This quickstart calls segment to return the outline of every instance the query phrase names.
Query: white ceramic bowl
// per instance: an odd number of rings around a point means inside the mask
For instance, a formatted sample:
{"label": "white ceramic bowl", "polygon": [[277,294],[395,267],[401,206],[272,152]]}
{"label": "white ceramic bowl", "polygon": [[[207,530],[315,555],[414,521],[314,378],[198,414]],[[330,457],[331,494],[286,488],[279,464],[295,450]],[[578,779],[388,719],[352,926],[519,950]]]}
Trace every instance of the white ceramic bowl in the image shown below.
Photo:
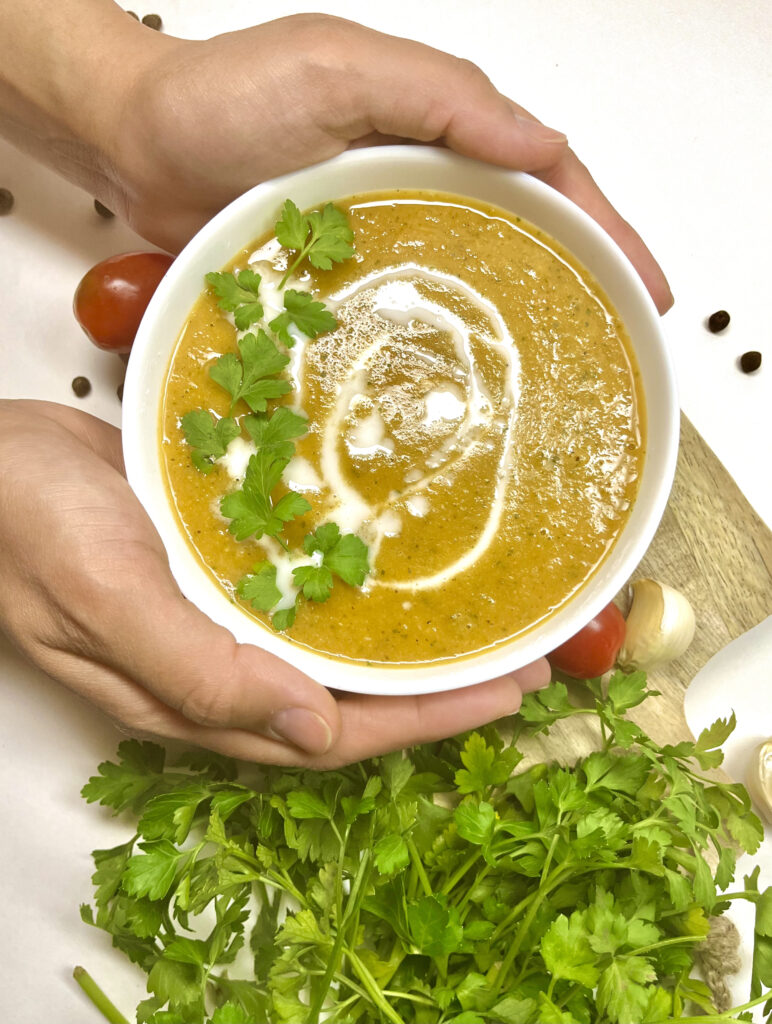
{"label": "white ceramic bowl", "polygon": [[[674,474],[678,446],[679,412],[673,368],[655,307],[628,259],[590,217],[554,190],[527,175],[485,165],[438,148],[395,146],[351,151],[328,162],[259,185],[230,204],[197,234],[175,261],[150,302],[134,343],[126,377],[123,404],[123,444],[128,480],[153,521],[165,545],[173,574],[184,594],[215,621],[229,629],[239,642],[254,644],[281,657],[325,685],[352,692],[402,695],[448,690],[489,679],[515,669],[547,653],[573,635],[611,600],[639,563],[654,534],[665,507]],[[317,655],[262,626],[233,604],[197,560],[180,531],[167,494],[159,450],[160,411],[167,368],[182,325],[203,287],[204,273],[224,266],[234,254],[273,226],[280,207],[289,195],[302,209],[361,192],[401,187],[433,189],[481,199],[519,214],[565,245],[597,278],[626,325],[638,359],[647,407],[647,453],[638,497],[625,529],[599,570],[557,614],[510,642],[455,661],[409,667],[371,667]]]}

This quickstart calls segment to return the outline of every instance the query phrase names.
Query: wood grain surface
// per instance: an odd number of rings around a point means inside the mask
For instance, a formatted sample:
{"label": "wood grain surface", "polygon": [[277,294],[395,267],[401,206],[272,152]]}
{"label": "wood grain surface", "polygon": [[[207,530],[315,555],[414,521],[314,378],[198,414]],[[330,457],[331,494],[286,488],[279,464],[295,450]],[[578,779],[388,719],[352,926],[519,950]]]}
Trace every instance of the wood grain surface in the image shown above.
{"label": "wood grain surface", "polygon": [[[682,415],[679,457],[672,494],[656,536],[632,579],[647,576],[668,584],[686,595],[694,607],[697,625],[693,643],[681,658],[649,673],[649,683],[663,695],[645,703],[630,714],[658,743],[674,742],[691,737],[683,712],[684,694],[698,670],[722,648],[772,613],[772,534],[744,497],[734,481],[686,417]],[[555,758],[569,764],[594,748],[598,738],[594,716],[579,716],[552,728],[548,737],[527,740],[527,761]],[[615,599],[626,614],[629,602],[628,589],[624,588]],[[571,687],[573,699],[581,700],[586,693],[579,684]]]}

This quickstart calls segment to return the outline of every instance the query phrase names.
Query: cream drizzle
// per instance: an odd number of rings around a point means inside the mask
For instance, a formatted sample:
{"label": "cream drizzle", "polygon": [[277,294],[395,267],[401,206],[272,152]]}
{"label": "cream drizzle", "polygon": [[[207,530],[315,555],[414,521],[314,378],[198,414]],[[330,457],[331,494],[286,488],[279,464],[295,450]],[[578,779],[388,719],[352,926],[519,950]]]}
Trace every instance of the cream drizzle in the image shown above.
{"label": "cream drizzle", "polygon": [[[434,574],[403,581],[368,578],[364,589],[380,586],[412,591],[435,589],[472,566],[484,555],[498,531],[504,508],[519,395],[520,364],[516,345],[498,311],[485,298],[456,277],[408,263],[397,269],[371,275],[325,301],[332,312],[366,288],[378,287],[378,302],[374,311],[384,322],[384,328],[353,362],[342,384],[322,433],[321,458],[322,478],[336,502],[326,518],[337,523],[342,532],[365,533],[370,545],[370,563],[374,565],[384,538],[398,536],[402,525],[399,504],[411,515],[426,516],[430,505],[425,493],[431,484],[445,481],[440,473],[465,460],[480,442],[478,437],[492,425],[503,429],[504,436],[494,495],[486,523],[474,545],[458,558]],[[367,367],[391,338],[388,321],[405,326],[417,320],[449,334],[459,362],[465,367],[466,401],[462,403],[448,388],[426,394],[424,422],[430,424],[439,420],[460,420],[455,436],[448,437],[426,460],[427,473],[414,466],[405,475],[406,488],[374,507],[347,481],[339,461],[338,446],[346,418],[367,390]],[[496,411],[475,363],[469,328],[464,319],[418,290],[414,278],[453,289],[478,308],[490,325],[490,335],[482,340],[505,357],[507,401]],[[360,434],[348,432],[347,446],[352,456],[393,452],[393,441],[386,434],[381,416],[375,408],[369,421],[359,421]],[[282,273],[268,262],[272,254],[258,250],[248,261],[261,275],[260,298],[268,321],[284,310],[282,291],[278,286]],[[268,537],[260,542],[277,566],[277,585],[283,596],[276,609],[290,607],[298,591],[292,582],[292,568],[308,562],[308,557],[294,559]],[[307,337],[293,326],[289,330],[296,344],[286,351],[290,358],[287,369],[293,388],[293,410],[301,412],[303,364]],[[230,446],[223,461],[233,479],[242,478],[255,445],[237,438]],[[299,480],[310,479],[307,472],[297,473],[299,459],[295,459],[295,472],[285,472],[285,482],[299,490],[317,490],[316,483],[305,487]],[[431,365],[437,359],[431,352],[415,353]]]}
{"label": "cream drizzle", "polygon": [[383,516],[393,514],[395,503],[404,503],[414,495],[423,497],[430,484],[438,479],[440,467],[447,471],[447,461],[462,462],[474,450],[481,432],[495,421],[494,407],[475,365],[469,329],[463,319],[426,295],[422,295],[410,277],[453,288],[480,309],[490,325],[491,335],[483,340],[504,356],[507,366],[507,398],[502,406],[505,422],[502,452],[497,468],[497,482],[487,521],[474,545],[447,566],[435,573],[405,581],[384,580],[371,577],[367,587],[385,585],[394,589],[414,591],[437,588],[476,563],[490,546],[499,528],[505,504],[519,394],[519,358],[515,343],[498,311],[487,300],[455,277],[408,264],[395,271],[372,275],[326,301],[334,309],[366,288],[379,287],[375,312],[382,320],[407,325],[417,319],[449,334],[459,362],[466,368],[467,399],[455,437],[450,438],[430,457],[430,471],[415,479],[415,470],[410,473],[411,481],[399,496],[390,497],[378,506],[371,506],[346,479],[339,460],[338,442],[354,399],[366,392],[366,369],[392,335],[386,326],[356,358],[339,388],[334,406],[322,430],[321,472],[337,503],[329,516],[350,532],[360,532],[364,526],[370,535],[371,564],[375,562],[383,538],[389,534],[382,524]]}

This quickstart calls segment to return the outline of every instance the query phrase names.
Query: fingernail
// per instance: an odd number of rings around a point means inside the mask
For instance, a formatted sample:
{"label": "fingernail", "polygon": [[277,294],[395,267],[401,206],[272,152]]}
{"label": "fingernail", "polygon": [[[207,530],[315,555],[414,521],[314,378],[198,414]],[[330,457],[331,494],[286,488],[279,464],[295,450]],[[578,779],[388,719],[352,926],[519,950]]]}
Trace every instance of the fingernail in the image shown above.
{"label": "fingernail", "polygon": [[524,116],[518,113],[515,117],[522,131],[538,141],[549,143],[558,143],[563,144],[567,142],[567,138],[565,134],[549,127],[536,120]]}
{"label": "fingernail", "polygon": [[269,724],[269,735],[288,742],[310,754],[323,754],[330,748],[332,741],[332,732],[326,721],[316,713],[305,708],[291,707],[275,713]]}

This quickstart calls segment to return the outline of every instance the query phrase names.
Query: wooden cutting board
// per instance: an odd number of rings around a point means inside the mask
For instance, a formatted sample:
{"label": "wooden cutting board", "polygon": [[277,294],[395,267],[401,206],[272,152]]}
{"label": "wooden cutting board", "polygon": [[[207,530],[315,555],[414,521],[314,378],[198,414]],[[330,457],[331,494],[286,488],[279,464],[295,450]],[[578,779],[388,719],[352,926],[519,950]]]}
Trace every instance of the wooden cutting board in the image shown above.
{"label": "wooden cutting board", "polygon": [[[630,714],[658,743],[674,743],[692,736],[684,718],[684,695],[691,681],[707,661],[724,646],[772,614],[772,534],[741,493],[735,482],[686,417],[682,415],[679,456],[673,489],[663,520],[647,553],[632,579],[647,576],[668,584],[685,594],[693,605],[697,623],[695,637],[688,651],[679,659],[649,673],[649,683],[663,695],[648,701]],[[527,741],[527,761],[555,757],[566,764],[596,748],[598,734],[594,716],[579,716],[551,728],[549,737]],[[629,604],[627,587],[615,599],[626,614]],[[587,692],[579,685],[571,687],[573,700],[587,699]]]}

